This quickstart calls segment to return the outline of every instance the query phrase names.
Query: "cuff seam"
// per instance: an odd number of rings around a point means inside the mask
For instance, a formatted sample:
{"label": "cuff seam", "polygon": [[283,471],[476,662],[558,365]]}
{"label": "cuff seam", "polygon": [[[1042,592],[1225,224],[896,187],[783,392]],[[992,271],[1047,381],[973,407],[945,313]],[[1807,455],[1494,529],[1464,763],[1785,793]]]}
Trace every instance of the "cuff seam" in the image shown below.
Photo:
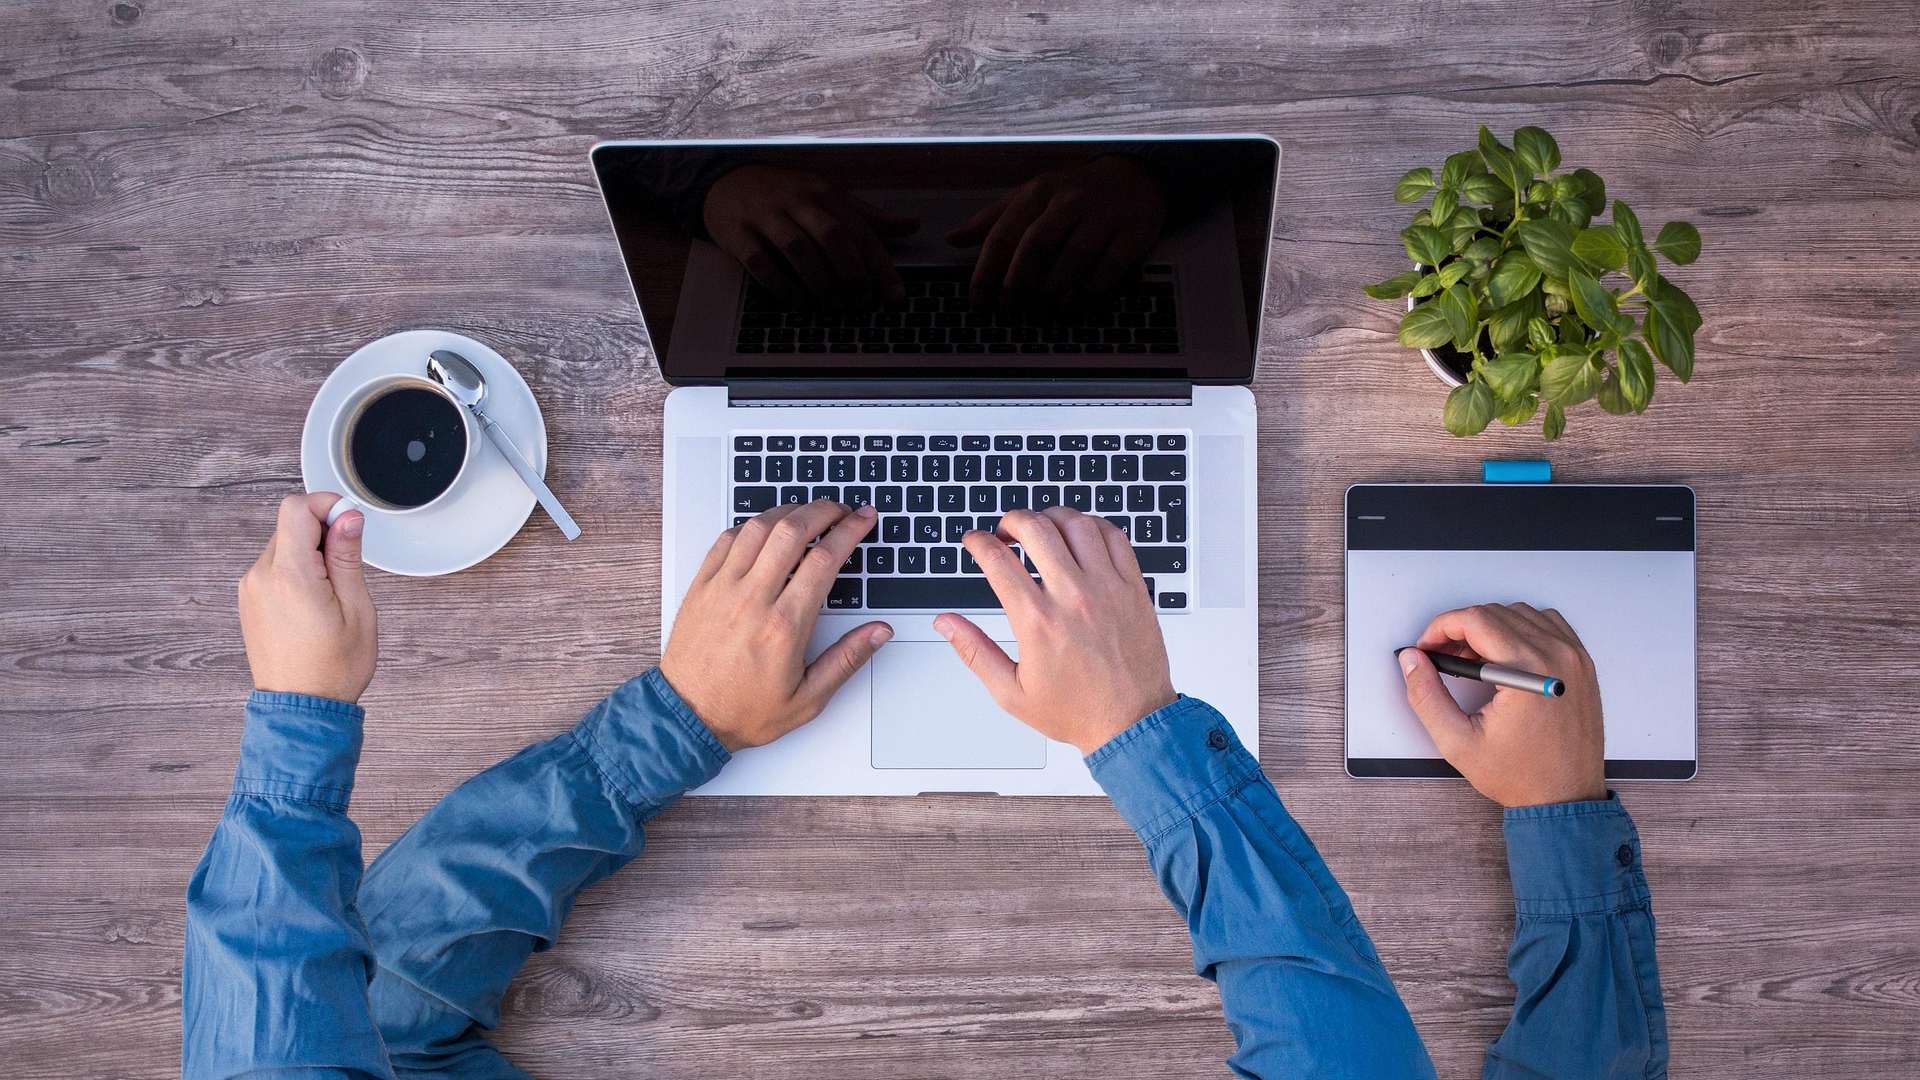
{"label": "cuff seam", "polygon": [[1144,844],[1150,846],[1211,807],[1233,798],[1260,774],[1258,764],[1243,752],[1241,760],[1235,763],[1229,771],[1148,823],[1138,831]]}
{"label": "cuff seam", "polygon": [[1182,695],[1173,702],[1136,722],[1085,757],[1084,762],[1090,769],[1118,753],[1126,746],[1168,725],[1187,712],[1198,710],[1212,710],[1204,701]]}
{"label": "cuff seam", "polygon": [[231,794],[240,797],[265,798],[320,805],[335,811],[344,812],[349,805],[351,789],[302,784],[294,782],[257,777],[236,777]]}
{"label": "cuff seam", "polygon": [[723,765],[733,756],[720,742],[710,729],[691,709],[666,679],[659,667],[655,666],[641,677],[649,684],[667,705],[669,711],[696,740],[705,749]]}
{"label": "cuff seam", "polygon": [[578,725],[570,732],[594,771],[641,820],[650,819],[664,809],[664,805],[648,800],[637,799],[624,783],[613,775],[613,771],[603,764],[599,744],[592,732],[586,729],[585,725]]}
{"label": "cuff seam", "polygon": [[293,692],[254,690],[249,693],[248,704],[281,709],[295,709],[327,716],[339,716],[354,719],[364,719],[365,708],[356,703]]}

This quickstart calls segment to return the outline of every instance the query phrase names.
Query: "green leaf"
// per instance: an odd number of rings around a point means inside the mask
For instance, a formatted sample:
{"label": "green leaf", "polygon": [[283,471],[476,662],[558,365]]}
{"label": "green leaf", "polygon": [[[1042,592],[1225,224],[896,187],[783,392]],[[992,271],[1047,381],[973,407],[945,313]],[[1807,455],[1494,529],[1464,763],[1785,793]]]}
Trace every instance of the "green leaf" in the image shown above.
{"label": "green leaf", "polygon": [[1628,257],[1627,247],[1616,230],[1610,226],[1584,228],[1575,238],[1572,245],[1572,252],[1583,260],[1606,270],[1618,270],[1624,266]]}
{"label": "green leaf", "polygon": [[1499,240],[1494,237],[1480,237],[1469,244],[1463,253],[1468,259],[1486,262],[1491,262],[1500,256],[1501,248]]}
{"label": "green leaf", "polygon": [[1549,360],[1541,372],[1540,391],[1548,401],[1562,407],[1574,405],[1591,398],[1599,389],[1602,379],[1601,372],[1592,363],[1588,353],[1571,349]]}
{"label": "green leaf", "polygon": [[1564,432],[1566,423],[1564,410],[1562,406],[1555,404],[1549,404],[1543,422],[1542,431],[1544,438],[1548,441],[1556,441]]}
{"label": "green leaf", "polygon": [[1446,235],[1432,225],[1412,225],[1400,233],[1407,254],[1417,264],[1436,270],[1451,253],[1451,246]]}
{"label": "green leaf", "polygon": [[1553,330],[1550,324],[1543,318],[1532,318],[1527,325],[1527,335],[1530,342],[1536,350],[1543,350],[1551,347],[1554,342]]}
{"label": "green leaf", "polygon": [[1423,275],[1418,270],[1409,270],[1378,283],[1364,287],[1366,294],[1377,299],[1389,300],[1405,297],[1421,279]]}
{"label": "green leaf", "polygon": [[1472,266],[1469,262],[1462,260],[1456,260],[1449,263],[1438,272],[1438,282],[1441,288],[1449,288],[1464,278]]}
{"label": "green leaf", "polygon": [[1474,435],[1484,430],[1492,419],[1494,411],[1493,395],[1485,382],[1475,380],[1455,388],[1449,395],[1443,411],[1443,424],[1451,434],[1462,437]]}
{"label": "green leaf", "polygon": [[1645,345],[1637,339],[1629,339],[1622,342],[1619,351],[1619,361],[1620,388],[1625,399],[1635,413],[1643,412],[1647,407],[1653,393],[1655,376],[1652,357]]}
{"label": "green leaf", "polygon": [[1471,351],[1479,328],[1479,316],[1478,303],[1471,290],[1457,284],[1446,289],[1437,302],[1445,310],[1452,343],[1455,348],[1463,352]]}
{"label": "green leaf", "polygon": [[1633,211],[1622,201],[1616,199],[1613,203],[1613,223],[1624,241],[1631,247],[1644,246],[1645,242],[1639,221]]}
{"label": "green leaf", "polygon": [[1512,189],[1490,173],[1477,173],[1462,180],[1460,187],[1460,197],[1464,202],[1484,206],[1494,207],[1508,205],[1512,199]]}
{"label": "green leaf", "polygon": [[1441,287],[1438,274],[1434,273],[1428,273],[1421,276],[1419,281],[1411,290],[1409,295],[1417,299],[1428,296],[1439,291]]}
{"label": "green leaf", "polygon": [[1657,277],[1655,261],[1650,251],[1644,247],[1634,247],[1628,254],[1627,264],[1629,272],[1635,283],[1644,291]]}
{"label": "green leaf", "polygon": [[1581,183],[1583,192],[1581,199],[1583,205],[1588,211],[1590,216],[1596,216],[1606,209],[1605,187],[1604,180],[1590,169],[1581,168],[1573,171],[1570,175]]}
{"label": "green leaf", "polygon": [[1634,411],[1632,405],[1625,396],[1615,369],[1610,368],[1606,373],[1597,395],[1597,400],[1602,410],[1612,415],[1628,415]]}
{"label": "green leaf", "polygon": [[1508,351],[1517,349],[1526,343],[1529,323],[1544,311],[1544,305],[1538,293],[1532,293],[1496,310],[1489,316],[1488,335],[1496,351]]}
{"label": "green leaf", "polygon": [[1403,203],[1415,202],[1424,196],[1436,186],[1431,168],[1421,167],[1409,171],[1395,184],[1394,195],[1395,201]]}
{"label": "green leaf", "polygon": [[1448,157],[1443,166],[1440,183],[1444,186],[1452,187],[1457,190],[1467,178],[1485,171],[1478,154],[1473,151],[1462,151]]}
{"label": "green leaf", "polygon": [[1644,332],[1654,354],[1683,384],[1690,380],[1694,365],[1694,355],[1692,333],[1684,330],[1669,311],[1658,302],[1650,302],[1645,317]]}
{"label": "green leaf", "polygon": [[1701,238],[1697,228],[1687,222],[1673,221],[1664,225],[1651,247],[1677,265],[1686,265],[1696,261],[1701,251]]}
{"label": "green leaf", "polygon": [[1564,281],[1579,261],[1570,248],[1576,233],[1572,226],[1564,222],[1548,219],[1524,221],[1515,229],[1526,251],[1547,279]]}
{"label": "green leaf", "polygon": [[1570,273],[1569,278],[1575,308],[1583,321],[1591,328],[1603,328],[1611,326],[1619,312],[1616,296],[1584,271],[1576,269]]}
{"label": "green leaf", "polygon": [[1457,193],[1453,188],[1443,185],[1435,191],[1431,209],[1431,221],[1435,227],[1444,229],[1459,204]]}
{"label": "green leaf", "polygon": [[1531,391],[1537,383],[1541,368],[1538,359],[1533,353],[1503,353],[1496,359],[1481,366],[1481,378],[1487,382],[1497,397],[1504,401],[1511,401]]}
{"label": "green leaf", "polygon": [[1429,300],[1418,305],[1401,320],[1398,330],[1398,339],[1401,345],[1408,348],[1435,348],[1448,342],[1453,335],[1445,305],[1437,300]]}
{"label": "green leaf", "polygon": [[1535,172],[1544,175],[1552,172],[1560,163],[1561,157],[1559,148],[1551,135],[1539,127],[1528,126],[1519,128],[1514,134],[1514,151]]}
{"label": "green leaf", "polygon": [[1488,284],[1488,300],[1494,307],[1499,308],[1533,292],[1541,278],[1540,269],[1524,251],[1513,251],[1503,256],[1495,266]]}
{"label": "green leaf", "polygon": [[1529,420],[1538,409],[1539,399],[1536,393],[1527,393],[1499,407],[1497,418],[1506,426],[1516,426]]}
{"label": "green leaf", "polygon": [[1580,200],[1568,200],[1555,203],[1549,210],[1549,218],[1570,224],[1575,230],[1584,229],[1591,223],[1592,215]]}

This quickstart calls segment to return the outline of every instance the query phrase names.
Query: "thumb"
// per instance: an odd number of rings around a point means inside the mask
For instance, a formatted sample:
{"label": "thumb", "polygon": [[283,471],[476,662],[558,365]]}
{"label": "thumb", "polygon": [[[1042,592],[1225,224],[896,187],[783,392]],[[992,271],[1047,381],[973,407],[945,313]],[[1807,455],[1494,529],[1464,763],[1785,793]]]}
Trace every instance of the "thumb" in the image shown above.
{"label": "thumb", "polygon": [[976,212],[963,224],[947,232],[943,237],[951,247],[971,247],[982,243],[1008,203],[1010,196],[1003,196],[987,206]]}
{"label": "thumb", "polygon": [[959,658],[985,686],[991,695],[1004,706],[1012,698],[1017,686],[1017,664],[979,627],[964,617],[949,613],[936,618],[935,629],[948,639]]}
{"label": "thumb", "polygon": [[1443,684],[1438,671],[1424,652],[1416,647],[1399,650],[1397,657],[1405,678],[1408,702],[1432,738],[1443,756],[1451,760],[1473,732],[1474,725]]}
{"label": "thumb", "polygon": [[341,515],[327,531],[323,544],[327,575],[337,595],[344,601],[364,600],[367,596],[362,557],[362,546],[365,518],[361,511],[350,511]]}
{"label": "thumb", "polygon": [[799,689],[800,696],[820,708],[856,673],[860,670],[893,635],[892,627],[883,622],[872,622],[851,630],[820,654],[804,671]]}

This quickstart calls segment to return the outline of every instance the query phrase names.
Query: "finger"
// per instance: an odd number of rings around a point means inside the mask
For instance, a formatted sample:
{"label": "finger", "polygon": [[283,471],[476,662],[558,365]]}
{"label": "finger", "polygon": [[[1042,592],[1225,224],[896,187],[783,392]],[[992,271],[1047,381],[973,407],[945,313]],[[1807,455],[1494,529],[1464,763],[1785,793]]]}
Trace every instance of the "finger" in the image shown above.
{"label": "finger", "polygon": [[1551,637],[1559,637],[1559,630],[1536,609],[1523,602],[1515,602],[1505,606],[1508,611],[1538,631]]}
{"label": "finger", "polygon": [[797,567],[781,593],[781,602],[793,609],[795,616],[815,612],[823,605],[843,565],[858,545],[872,531],[878,515],[872,506],[862,506],[838,519],[819,542],[801,556]]}
{"label": "finger", "polygon": [[975,530],[963,536],[963,545],[979,565],[984,576],[994,591],[1009,619],[1017,625],[1041,598],[1040,588],[1027,571],[1023,562],[1001,539],[991,533]]}
{"label": "finger", "polygon": [[1082,223],[1063,242],[1049,272],[1039,287],[1040,295],[1058,300],[1083,289],[1092,269],[1114,242],[1114,235],[1110,229]]}
{"label": "finger", "polygon": [[1056,205],[1049,205],[1045,213],[1041,214],[1025,231],[1009,264],[1003,284],[1003,293],[1010,304],[1025,304],[1037,297],[1065,242],[1079,222],[1076,215]]}
{"label": "finger", "polygon": [[1124,580],[1133,584],[1142,592],[1146,591],[1144,575],[1128,537],[1117,528],[1102,520],[1102,534],[1111,560],[1117,574]]}
{"label": "finger", "polygon": [[1515,616],[1496,605],[1476,605],[1442,613],[1431,622],[1416,643],[1419,648],[1444,648],[1452,643],[1465,643],[1477,656],[1499,663],[1506,663],[1525,651],[1525,632],[1515,621]]}
{"label": "finger", "polygon": [[[905,290],[893,258],[887,251],[880,237],[890,235],[906,235],[918,229],[918,219],[889,214],[849,195],[849,200],[856,213],[856,222],[847,230],[866,269],[868,279],[879,296],[888,301],[895,301],[904,298]],[[887,221],[911,223],[911,227],[902,232],[897,224],[889,227]]]}
{"label": "finger", "polygon": [[804,670],[798,692],[799,697],[810,704],[816,714],[847,681],[860,670],[893,635],[893,629],[886,622],[870,622],[848,632],[822,653]]}
{"label": "finger", "polygon": [[740,529],[736,527],[721,532],[706,555],[694,579],[696,583],[710,579],[717,574],[725,563],[728,555],[739,535]]}
{"label": "finger", "polygon": [[341,601],[352,603],[367,597],[362,556],[362,539],[365,521],[364,513],[358,511],[350,511],[341,515],[327,531],[323,549],[327,575]]}
{"label": "finger", "polygon": [[1584,652],[1584,646],[1577,633],[1568,621],[1557,609],[1549,608],[1543,610],[1540,614],[1546,619],[1571,643],[1580,647]]}
{"label": "finger", "polygon": [[1004,707],[1018,699],[1018,666],[995,641],[970,620],[953,613],[944,613],[935,618],[934,626],[951,644],[962,663],[979,679],[996,701]]}
{"label": "finger", "polygon": [[1001,301],[1003,283],[1013,258],[1029,226],[1044,208],[1044,202],[1036,193],[1022,192],[997,216],[983,241],[970,286],[970,304],[977,309],[991,307]]}
{"label": "finger", "polygon": [[849,202],[860,218],[866,222],[879,236],[887,238],[899,238],[911,235],[919,229],[921,221],[917,216],[894,213],[881,208],[855,196],[847,195]]}
{"label": "finger", "polygon": [[1092,573],[1105,573],[1111,571],[1114,565],[1102,527],[1117,534],[1118,530],[1103,519],[1084,514],[1070,507],[1054,506],[1041,513],[1057,528],[1078,567]]}
{"label": "finger", "polygon": [[837,502],[823,499],[796,506],[791,512],[770,523],[765,538],[756,552],[751,565],[742,571],[743,578],[753,583],[769,599],[779,594],[789,577],[807,554],[808,546],[849,512],[847,507]]}
{"label": "finger", "polygon": [[998,527],[1000,536],[1017,542],[1039,571],[1044,588],[1059,588],[1076,579],[1080,568],[1060,531],[1051,519],[1029,510],[1015,510],[1002,517]]}
{"label": "finger", "polygon": [[874,283],[865,259],[852,234],[854,229],[870,233],[870,229],[855,216],[852,225],[816,206],[808,205],[794,209],[794,220],[807,231],[826,258],[837,286],[836,294],[844,304],[864,306],[869,303]]}
{"label": "finger", "polygon": [[324,577],[325,567],[319,551],[324,532],[324,521],[327,510],[336,499],[327,492],[305,495],[289,496],[281,501],[272,547],[276,566]]}
{"label": "finger", "polygon": [[743,577],[754,568],[761,550],[766,544],[774,529],[784,518],[810,504],[783,504],[770,509],[743,523],[734,530],[735,536],[729,547],[721,573],[736,578]]}
{"label": "finger", "polygon": [[802,226],[791,217],[782,217],[768,227],[767,237],[792,271],[805,285],[813,298],[825,302],[837,302],[844,290],[843,283],[825,254]]}
{"label": "finger", "polygon": [[1468,746],[1475,733],[1473,721],[1463,712],[1441,681],[1439,673],[1430,660],[1417,647],[1400,650],[1397,658],[1405,680],[1408,702],[1444,757],[1451,761]]}
{"label": "finger", "polygon": [[1151,246],[1151,239],[1145,245],[1130,237],[1124,240],[1117,237],[1108,247],[1087,277],[1082,295],[1089,298],[1104,298],[1117,292],[1123,280],[1130,276],[1140,259]]}
{"label": "finger", "polygon": [[796,305],[804,300],[806,293],[805,285],[791,274],[771,243],[755,232],[740,230],[724,241],[716,236],[716,242],[726,250],[735,254],[748,274],[787,304]]}
{"label": "finger", "polygon": [[978,245],[988,234],[992,226],[1010,203],[1016,192],[1010,191],[977,211],[962,225],[945,233],[943,238],[950,246],[967,247]]}

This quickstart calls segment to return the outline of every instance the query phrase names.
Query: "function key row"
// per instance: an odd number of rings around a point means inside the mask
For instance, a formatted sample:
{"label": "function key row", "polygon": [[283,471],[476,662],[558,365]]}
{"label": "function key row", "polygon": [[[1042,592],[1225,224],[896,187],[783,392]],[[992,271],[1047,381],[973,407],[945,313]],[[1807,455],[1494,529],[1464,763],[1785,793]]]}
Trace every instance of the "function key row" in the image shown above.
{"label": "function key row", "polygon": [[966,435],[901,435],[773,436],[735,435],[734,450],[741,453],[835,452],[839,453],[916,452],[1059,451],[1183,451],[1188,445],[1184,434],[1142,435],[1106,435]]}

